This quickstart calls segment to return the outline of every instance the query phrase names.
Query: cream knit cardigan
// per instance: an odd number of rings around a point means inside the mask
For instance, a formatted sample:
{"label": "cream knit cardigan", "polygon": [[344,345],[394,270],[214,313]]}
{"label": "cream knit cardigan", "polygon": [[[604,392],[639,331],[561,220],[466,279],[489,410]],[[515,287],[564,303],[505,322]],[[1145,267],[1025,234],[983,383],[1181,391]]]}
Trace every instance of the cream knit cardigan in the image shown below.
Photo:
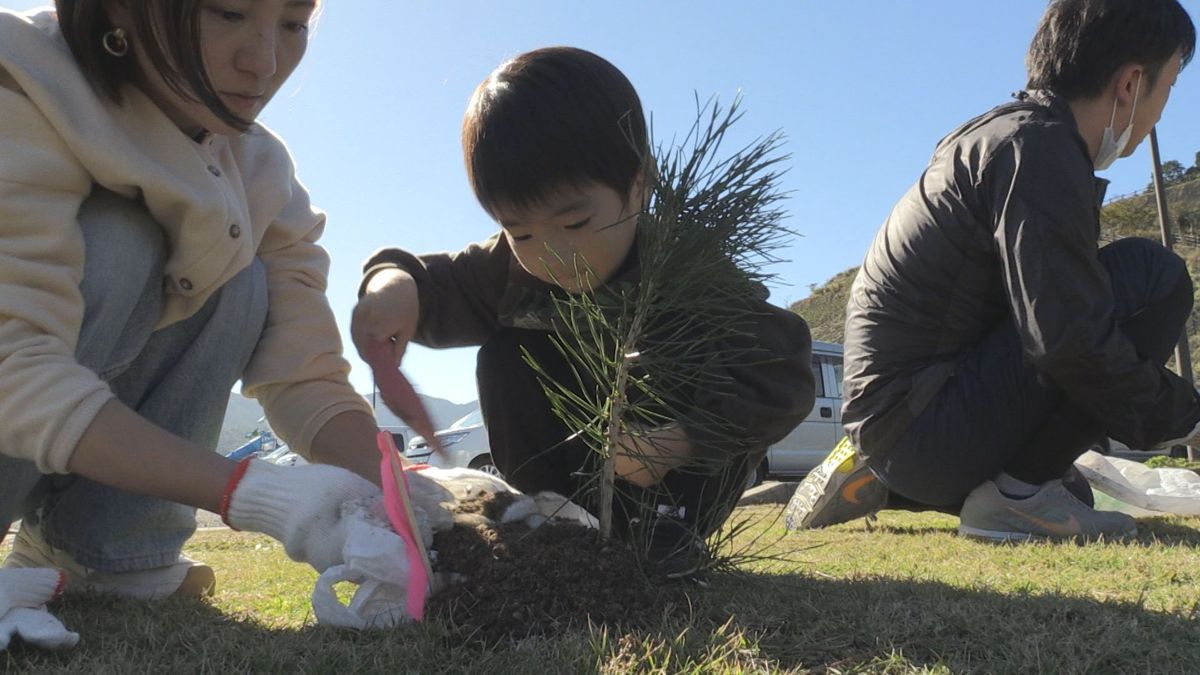
{"label": "cream knit cardigan", "polygon": [[107,384],[73,358],[85,309],[79,288],[84,262],[84,246],[76,214],[95,184],[142,202],[162,227],[168,249],[159,328],[191,316],[221,286],[258,256],[266,264],[270,305],[262,338],[243,376],[244,392],[260,401],[274,430],[298,452],[307,456],[315,433],[333,416],[351,410],[372,411],[349,384],[337,327],[325,294],[329,263],[327,254],[316,242],[325,226],[325,215],[312,207],[283,142],[260,125],[239,137],[215,136],[200,144],[185,136],[144,94],[127,86],[123,105],[115,105],[86,82],[49,12],[21,14],[0,10],[0,454],[33,460],[42,472],[65,472],[74,449],[99,410],[113,396]]}

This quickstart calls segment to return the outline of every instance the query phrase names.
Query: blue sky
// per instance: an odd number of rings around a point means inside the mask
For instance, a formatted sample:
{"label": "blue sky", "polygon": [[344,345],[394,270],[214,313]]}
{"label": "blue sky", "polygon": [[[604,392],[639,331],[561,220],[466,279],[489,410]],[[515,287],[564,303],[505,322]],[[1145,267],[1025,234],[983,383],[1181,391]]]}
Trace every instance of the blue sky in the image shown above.
{"label": "blue sky", "polygon": [[[967,3],[960,0],[814,2],[810,0],[735,3],[715,0],[587,3],[556,0],[420,2],[327,0],[305,60],[261,118],[287,140],[315,203],[330,213],[324,242],[333,259],[329,293],[354,366],[352,381],[364,393],[372,388],[368,369],[354,357],[347,332],[362,260],[379,246],[400,246],[415,252],[455,250],[496,231],[466,186],[457,137],[462,114],[473,87],[504,59],[536,47],[563,44],[594,50],[622,69],[638,89],[659,140],[686,130],[693,120],[695,95],[729,100],[741,91],[746,113],[737,132],[744,141],[780,128],[787,136],[790,227],[801,235],[784,251],[771,301],[783,305],[808,296],[810,286],[858,263],[892,205],[921,172],[937,140],[964,120],[1002,101],[1025,83],[1024,54],[1045,4],[1042,0]],[[474,398],[474,351],[413,349],[404,366],[421,392],[463,403]],[[1163,157],[1190,165],[1200,146],[1200,84],[1193,66],[1183,71],[1158,129]],[[1102,175],[1113,181],[1110,196],[1139,190],[1151,180],[1149,143]],[[1184,0],[1189,13],[1200,19],[1200,0]],[[20,10],[43,3],[0,0]]]}

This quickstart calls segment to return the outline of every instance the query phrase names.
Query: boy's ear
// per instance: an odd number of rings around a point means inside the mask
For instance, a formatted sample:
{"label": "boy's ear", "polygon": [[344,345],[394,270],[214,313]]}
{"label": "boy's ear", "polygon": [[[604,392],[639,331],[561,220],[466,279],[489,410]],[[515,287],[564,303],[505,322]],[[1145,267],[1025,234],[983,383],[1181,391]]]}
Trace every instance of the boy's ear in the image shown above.
{"label": "boy's ear", "polygon": [[626,204],[634,206],[638,210],[643,210],[648,207],[651,196],[650,191],[651,180],[653,176],[652,172],[656,171],[656,166],[652,163],[647,162],[640,167],[627,196]]}

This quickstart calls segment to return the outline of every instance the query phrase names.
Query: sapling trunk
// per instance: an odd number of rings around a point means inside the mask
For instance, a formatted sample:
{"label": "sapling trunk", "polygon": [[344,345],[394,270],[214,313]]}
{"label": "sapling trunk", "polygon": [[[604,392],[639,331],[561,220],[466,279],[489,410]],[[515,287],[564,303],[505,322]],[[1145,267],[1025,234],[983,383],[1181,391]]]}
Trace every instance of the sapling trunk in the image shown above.
{"label": "sapling trunk", "polygon": [[611,537],[613,502],[616,474],[615,468],[617,454],[622,451],[621,438],[628,402],[627,391],[630,371],[638,355],[635,346],[640,339],[644,313],[639,311],[635,315],[628,338],[619,351],[620,359],[613,387],[609,396],[610,401],[606,432],[607,445],[601,469],[599,491],[599,513],[598,517],[601,537],[606,538]]}

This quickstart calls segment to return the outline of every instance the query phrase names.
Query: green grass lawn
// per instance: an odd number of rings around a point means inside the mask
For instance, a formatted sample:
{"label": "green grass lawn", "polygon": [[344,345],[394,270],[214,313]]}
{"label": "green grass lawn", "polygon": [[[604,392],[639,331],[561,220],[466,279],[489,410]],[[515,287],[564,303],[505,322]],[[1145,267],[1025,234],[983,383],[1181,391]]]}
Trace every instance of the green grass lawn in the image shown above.
{"label": "green grass lawn", "polygon": [[446,627],[431,623],[372,633],[340,631],[315,626],[308,599],[316,574],[287,560],[280,546],[264,537],[218,530],[200,532],[186,551],[216,568],[219,588],[212,601],[131,602],[90,596],[64,598],[53,611],[83,637],[78,648],[57,655],[19,647],[0,656],[0,667],[7,671],[66,672],[212,672],[271,671],[429,673],[433,672],[528,673],[593,672],[1013,672],[1131,672],[1198,673],[1200,663],[1200,518],[1142,520],[1140,538],[1130,543],[995,545],[957,538],[953,517],[885,512],[872,532],[863,521],[800,535],[784,535],[773,507],[748,507],[734,514],[758,523],[746,536],[758,535],[768,559],[743,564],[744,573],[718,576],[707,589],[693,589],[690,603],[649,630],[630,633],[603,627],[583,628],[564,637],[485,648],[460,642]]}

